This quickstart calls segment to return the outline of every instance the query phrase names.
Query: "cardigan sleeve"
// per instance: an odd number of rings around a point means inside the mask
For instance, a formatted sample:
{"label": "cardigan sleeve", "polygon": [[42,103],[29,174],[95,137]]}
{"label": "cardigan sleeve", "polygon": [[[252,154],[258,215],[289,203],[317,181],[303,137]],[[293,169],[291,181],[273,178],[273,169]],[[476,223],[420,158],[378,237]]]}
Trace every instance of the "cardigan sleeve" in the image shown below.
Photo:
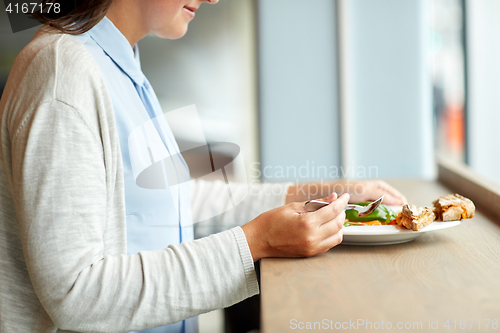
{"label": "cardigan sleeve", "polygon": [[63,102],[55,100],[41,104],[34,112],[27,113],[20,128],[12,136],[12,187],[25,261],[33,287],[44,309],[58,329],[85,332],[110,332],[140,330],[176,322],[218,308],[227,307],[259,292],[252,259],[243,231],[238,227],[206,238],[169,247],[161,250],[128,255],[123,254],[111,255],[105,253],[105,234],[114,234],[108,223],[107,182],[102,144],[99,138],[99,131],[93,130],[79,110]]}
{"label": "cardigan sleeve", "polygon": [[[193,180],[191,184],[193,220],[195,224],[195,237],[200,238],[215,233],[223,231],[236,226],[240,226],[252,220],[262,213],[285,204],[287,189],[294,183],[254,183],[250,184],[240,183],[230,183],[230,186],[224,182],[219,180],[215,181]],[[234,206],[231,199],[227,194],[229,189],[232,193],[232,197],[240,198],[245,197],[242,201]]]}

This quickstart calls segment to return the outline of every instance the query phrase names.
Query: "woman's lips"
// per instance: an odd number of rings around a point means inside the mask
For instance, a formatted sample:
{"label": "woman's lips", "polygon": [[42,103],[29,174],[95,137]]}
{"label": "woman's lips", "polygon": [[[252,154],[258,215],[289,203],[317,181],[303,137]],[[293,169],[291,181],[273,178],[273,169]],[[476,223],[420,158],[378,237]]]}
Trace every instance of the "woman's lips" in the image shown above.
{"label": "woman's lips", "polygon": [[187,6],[184,6],[183,9],[185,12],[193,18],[195,15],[196,8],[191,7]]}

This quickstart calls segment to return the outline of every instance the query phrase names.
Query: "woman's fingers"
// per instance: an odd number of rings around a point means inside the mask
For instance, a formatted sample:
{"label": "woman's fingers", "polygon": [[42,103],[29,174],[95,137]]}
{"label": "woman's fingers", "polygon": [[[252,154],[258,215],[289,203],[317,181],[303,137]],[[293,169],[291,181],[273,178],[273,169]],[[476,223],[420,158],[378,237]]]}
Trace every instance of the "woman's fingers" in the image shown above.
{"label": "woman's fingers", "polygon": [[328,250],[325,246],[333,246],[341,240],[341,236],[333,237],[340,232],[345,218],[344,210],[350,197],[347,193],[337,198],[335,193],[326,198],[330,204],[313,212],[304,212],[303,207],[304,202],[295,202],[264,213],[242,227],[254,261],[267,257],[283,257],[312,256]]}
{"label": "woman's fingers", "polygon": [[393,205],[402,205],[408,202],[406,199],[400,192],[390,185],[383,181],[367,181],[363,182],[355,183],[354,188],[361,186],[362,192],[358,194],[356,190],[352,195],[353,203],[367,201],[373,201],[377,199],[383,195],[385,196],[383,202],[384,204]]}
{"label": "woman's fingers", "polygon": [[319,226],[320,237],[323,239],[326,239],[337,233],[341,230],[342,230],[344,222],[345,222],[345,211],[342,211],[339,215],[332,220],[325,223]]}
{"label": "woman's fingers", "polygon": [[406,199],[407,198],[392,195],[390,194],[386,194],[384,197],[383,203],[387,205],[403,205],[407,202]]}
{"label": "woman's fingers", "polygon": [[325,201],[330,203],[334,201],[338,198],[338,196],[336,192],[332,192],[330,195],[325,198]]}
{"label": "woman's fingers", "polygon": [[337,199],[333,201],[327,206],[321,208],[313,212],[308,213],[309,217],[312,219],[313,223],[319,226],[330,221],[334,220],[340,214],[344,214],[344,210],[349,200],[349,194],[345,193]]}
{"label": "woman's fingers", "polygon": [[336,200],[338,196],[337,193],[333,192],[332,193],[327,196],[327,197],[316,199],[314,200],[330,203]]}
{"label": "woman's fingers", "polygon": [[381,194],[386,194],[386,197],[384,197],[384,203],[390,205],[402,205],[407,203],[407,201],[405,197],[397,190],[395,188],[384,182],[379,182],[377,185],[380,190]]}
{"label": "woman's fingers", "polygon": [[336,233],[327,238],[322,241],[321,242],[319,246],[322,250],[322,253],[327,251],[332,248],[340,244],[343,240],[343,230],[341,229]]}

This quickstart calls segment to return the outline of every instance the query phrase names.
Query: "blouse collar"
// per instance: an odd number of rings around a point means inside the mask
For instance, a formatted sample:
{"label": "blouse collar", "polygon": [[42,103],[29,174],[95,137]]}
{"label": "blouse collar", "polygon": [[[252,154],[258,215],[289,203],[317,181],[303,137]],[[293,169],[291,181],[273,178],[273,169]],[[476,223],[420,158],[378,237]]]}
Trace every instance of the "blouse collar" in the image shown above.
{"label": "blouse collar", "polygon": [[121,69],[132,80],[139,86],[142,86],[145,82],[145,77],[141,69],[139,55],[139,50],[137,44],[132,49],[127,39],[113,23],[105,16],[99,23],[88,32],[89,35],[103,50]]}

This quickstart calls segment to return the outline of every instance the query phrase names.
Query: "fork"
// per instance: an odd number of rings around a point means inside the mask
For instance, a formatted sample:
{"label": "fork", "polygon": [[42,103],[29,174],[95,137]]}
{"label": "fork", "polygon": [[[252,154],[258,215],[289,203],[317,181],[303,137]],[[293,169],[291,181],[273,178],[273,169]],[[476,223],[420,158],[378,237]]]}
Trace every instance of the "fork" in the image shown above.
{"label": "fork", "polygon": [[[363,206],[352,204],[348,204],[344,210],[355,210],[358,212],[358,216],[361,217],[368,215],[374,211],[383,201],[384,195],[383,195],[378,199],[367,206]],[[304,209],[308,212],[312,212],[317,210],[330,204],[324,201],[316,200],[309,200],[303,205]]]}

